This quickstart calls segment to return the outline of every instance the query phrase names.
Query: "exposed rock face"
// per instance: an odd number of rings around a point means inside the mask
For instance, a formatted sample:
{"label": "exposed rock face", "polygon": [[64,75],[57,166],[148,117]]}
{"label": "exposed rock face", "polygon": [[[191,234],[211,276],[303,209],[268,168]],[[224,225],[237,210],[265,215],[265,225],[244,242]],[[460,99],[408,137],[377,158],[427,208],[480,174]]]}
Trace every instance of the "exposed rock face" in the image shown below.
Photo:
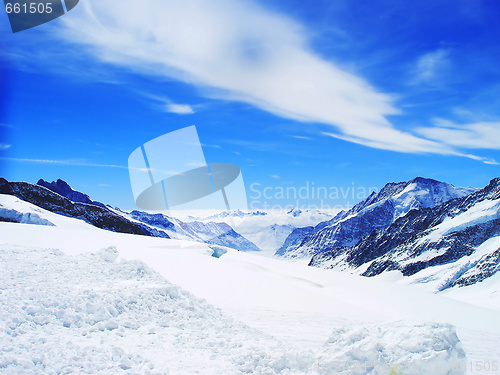
{"label": "exposed rock face", "polygon": [[476,189],[455,187],[450,184],[420,177],[410,180],[412,181],[387,184],[380,192],[374,193],[348,211],[340,213],[330,221],[321,223],[313,228],[304,228],[292,232],[283,245],[275,254],[289,258],[302,257],[309,257],[315,254],[331,250],[338,247],[347,247],[355,245],[362,238],[377,229],[385,228],[392,224],[395,220],[409,212],[410,210],[434,207],[454,198],[466,196]]}
{"label": "exposed rock face", "polygon": [[0,178],[0,194],[4,194],[13,195],[25,201],[52,212],[71,217],[81,219],[99,228],[116,232],[152,236],[154,235],[147,227],[130,221],[115,213],[103,207],[85,203],[75,202],[42,186],[32,184],[24,182],[10,182],[3,178]]}

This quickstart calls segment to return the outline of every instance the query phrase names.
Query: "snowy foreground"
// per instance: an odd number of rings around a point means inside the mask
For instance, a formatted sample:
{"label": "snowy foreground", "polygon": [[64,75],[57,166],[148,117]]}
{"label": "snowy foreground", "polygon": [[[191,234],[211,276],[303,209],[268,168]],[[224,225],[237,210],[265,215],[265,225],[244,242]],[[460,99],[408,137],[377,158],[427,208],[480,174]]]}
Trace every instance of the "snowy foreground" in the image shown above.
{"label": "snowy foreground", "polygon": [[309,267],[300,262],[293,263],[230,250],[220,258],[212,257],[213,250],[202,244],[114,233],[98,229],[77,220],[37,210],[38,215],[57,226],[0,223],[0,374],[73,373],[138,374],[427,374],[500,373],[500,311],[472,305],[380,278],[367,278]]}

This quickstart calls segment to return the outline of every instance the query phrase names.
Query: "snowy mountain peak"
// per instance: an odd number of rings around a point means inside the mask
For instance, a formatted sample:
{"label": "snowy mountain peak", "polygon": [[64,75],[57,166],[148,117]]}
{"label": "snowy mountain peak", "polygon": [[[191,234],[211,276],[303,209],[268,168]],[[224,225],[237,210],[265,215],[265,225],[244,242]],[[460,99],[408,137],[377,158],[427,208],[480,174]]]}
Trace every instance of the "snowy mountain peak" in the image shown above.
{"label": "snowy mountain peak", "polygon": [[395,218],[402,216],[412,209],[428,208],[436,206],[455,198],[459,198],[471,194],[477,190],[473,188],[466,188],[456,187],[450,184],[430,179],[426,179],[421,177],[417,177],[407,183],[403,190],[392,198],[395,208]]}
{"label": "snowy mountain peak", "polygon": [[369,197],[352,208],[346,216],[353,215],[370,210],[384,204],[390,204],[395,208],[394,213],[394,219],[395,219],[405,214],[412,209],[426,208],[435,206],[443,203],[451,199],[462,197],[470,194],[476,191],[477,189],[469,187],[468,188],[456,187],[451,184],[423,177],[417,177],[409,181],[387,184],[377,193],[372,193]]}
{"label": "snowy mountain peak", "polygon": [[237,210],[232,210],[224,211],[213,214],[209,216],[199,215],[190,215],[186,218],[189,220],[195,220],[208,221],[219,220],[227,218],[242,218],[254,216],[266,216],[268,213],[260,211],[255,211],[245,212],[239,209],[235,209]]}
{"label": "snowy mountain peak", "polygon": [[337,247],[344,246],[353,246],[363,237],[369,234],[374,230],[387,227],[398,218],[403,216],[413,209],[430,208],[455,198],[459,198],[473,193],[477,189],[456,187],[450,184],[422,177],[417,177],[407,182],[387,183],[378,193],[374,193],[348,211],[340,214],[328,222],[320,223],[316,227],[291,234],[293,241],[287,241],[275,254],[287,257],[305,257]]}
{"label": "snowy mountain peak", "polygon": [[303,211],[298,208],[294,208],[292,209],[286,213],[293,216],[293,217],[297,217],[301,215]]}
{"label": "snowy mountain peak", "polygon": [[496,199],[500,197],[500,177],[499,177],[492,179],[486,187],[480,191],[478,191],[478,193],[482,193],[486,198],[491,199]]}

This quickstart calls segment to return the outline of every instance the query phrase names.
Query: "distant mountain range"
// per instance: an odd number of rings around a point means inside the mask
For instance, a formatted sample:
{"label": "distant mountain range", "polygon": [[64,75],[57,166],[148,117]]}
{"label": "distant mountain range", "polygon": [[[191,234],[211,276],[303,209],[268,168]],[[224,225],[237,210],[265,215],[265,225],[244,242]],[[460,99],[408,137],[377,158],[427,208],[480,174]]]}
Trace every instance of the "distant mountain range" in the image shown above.
{"label": "distant mountain range", "polygon": [[258,211],[244,212],[239,209],[233,210],[225,211],[205,217],[201,217],[189,216],[189,220],[197,220],[201,221],[212,220],[219,220],[227,218],[241,218],[255,216],[266,216],[267,214],[266,212]]}
{"label": "distant mountain range", "polygon": [[193,216],[188,216],[186,221],[199,221],[203,222],[212,221],[222,221],[229,225],[239,233],[256,245],[268,255],[272,256],[283,244],[288,235],[295,229],[329,220],[333,217],[330,213],[324,212],[317,209],[305,209],[293,208],[286,210],[273,210],[266,212],[257,210],[253,211],[231,210],[220,212],[215,214],[203,215],[203,213]]}
{"label": "distant mountain range", "polygon": [[466,196],[476,190],[472,188],[462,188],[434,180],[419,177],[407,182],[389,183],[378,193],[373,192],[370,196],[347,211],[342,211],[329,221],[320,223],[314,227],[299,228],[292,232],[286,240],[281,248],[277,250],[276,255],[288,258],[299,258],[310,257],[318,253],[330,250],[337,247],[354,245],[362,238],[376,229],[386,228],[398,218],[404,215],[411,210],[433,207],[451,199]]}
{"label": "distant mountain range", "polygon": [[210,221],[206,222],[196,221],[185,222],[175,218],[159,213],[153,214],[136,210],[129,212],[115,210],[117,213],[130,220],[139,222],[157,230],[167,233],[170,238],[187,240],[228,247],[243,251],[259,251],[260,249],[253,243],[237,232],[229,225],[223,222],[216,222]]}

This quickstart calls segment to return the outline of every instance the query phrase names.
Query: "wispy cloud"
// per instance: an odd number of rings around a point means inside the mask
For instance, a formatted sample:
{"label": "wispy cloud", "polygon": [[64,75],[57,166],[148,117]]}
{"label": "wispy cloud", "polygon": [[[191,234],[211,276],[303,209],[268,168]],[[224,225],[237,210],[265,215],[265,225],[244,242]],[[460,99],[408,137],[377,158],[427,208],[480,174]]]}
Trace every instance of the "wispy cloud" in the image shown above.
{"label": "wispy cloud", "polygon": [[306,136],[292,135],[290,135],[290,137],[298,139],[306,140],[310,140],[311,138]]}
{"label": "wispy cloud", "polygon": [[[280,116],[301,121],[327,124],[333,126],[332,133],[343,139],[368,146],[397,151],[449,154],[454,152],[450,148],[395,128],[386,117],[399,113],[392,96],[377,91],[367,82],[313,53],[309,45],[307,30],[297,22],[248,1],[213,0],[209,2],[186,0],[181,2],[145,0],[141,2],[141,11],[137,13],[137,3],[131,0],[90,0],[81,5],[79,12],[69,19],[62,19],[65,30],[59,34],[74,43],[85,45],[99,61],[126,67],[141,73],[173,78],[196,85],[208,96],[247,103]],[[189,112],[188,107],[181,107],[184,113]]]}
{"label": "wispy cloud", "polygon": [[[48,164],[66,166],[79,167],[83,167],[112,168],[119,169],[136,170],[144,172],[151,171],[159,173],[165,176],[171,176],[175,175],[182,174],[182,172],[173,170],[168,170],[149,168],[131,168],[127,166],[111,164],[104,164],[96,163],[74,160],[65,160],[43,159],[20,158],[0,157],[0,160],[27,163]],[[193,167],[197,167],[202,165],[192,162]]]}
{"label": "wispy cloud", "polygon": [[128,167],[119,165],[93,163],[80,161],[70,160],[61,160],[41,159],[19,158],[0,157],[0,160],[28,163],[49,164],[58,165],[73,166],[96,167],[111,168],[128,169]]}
{"label": "wispy cloud", "polygon": [[493,149],[500,150],[500,122],[481,122],[465,124],[456,124],[450,121],[442,119],[436,119],[434,121],[435,127],[421,127],[416,130],[418,133],[430,139],[438,140],[451,146],[470,149]]}
{"label": "wispy cloud", "polygon": [[195,113],[195,112],[191,106],[184,104],[179,104],[169,103],[171,104],[167,104],[167,112],[184,115],[188,114],[192,114]]}
{"label": "wispy cloud", "polygon": [[415,69],[414,68],[412,83],[415,84],[427,84],[436,85],[440,79],[439,78],[439,73],[443,71],[449,64],[449,51],[447,50],[440,49],[423,55],[418,59]]}
{"label": "wispy cloud", "polygon": [[156,108],[162,111],[181,115],[194,114],[195,110],[193,106],[186,104],[181,104],[175,103],[167,97],[140,92],[141,95],[148,98],[153,100],[156,104],[155,105]]}
{"label": "wispy cloud", "polygon": [[12,145],[0,143],[0,150],[6,150],[10,148],[11,146]]}
{"label": "wispy cloud", "polygon": [[[446,155],[453,155],[460,156],[461,154],[446,145],[436,141],[422,139],[400,131],[397,139],[392,138],[384,139],[380,137],[369,139],[361,137],[346,135],[342,135],[329,132],[322,132],[323,135],[366,146],[379,149],[394,151],[405,153],[436,153]],[[381,134],[386,134],[387,137],[391,137],[393,132],[382,128],[380,130]]]}
{"label": "wispy cloud", "polygon": [[270,177],[274,179],[279,179],[282,178],[278,175],[271,175]]}
{"label": "wispy cloud", "polygon": [[202,147],[206,147],[218,149],[221,149],[221,146],[216,144],[212,144],[202,143],[201,144]]}
{"label": "wispy cloud", "polygon": [[5,123],[0,123],[0,127],[13,128],[13,126],[9,124]]}
{"label": "wispy cloud", "polygon": [[244,148],[255,151],[262,151],[266,152],[273,151],[277,150],[281,145],[281,144],[277,142],[263,141],[255,141],[235,139],[225,139],[222,141],[226,144],[234,145],[239,147]]}

